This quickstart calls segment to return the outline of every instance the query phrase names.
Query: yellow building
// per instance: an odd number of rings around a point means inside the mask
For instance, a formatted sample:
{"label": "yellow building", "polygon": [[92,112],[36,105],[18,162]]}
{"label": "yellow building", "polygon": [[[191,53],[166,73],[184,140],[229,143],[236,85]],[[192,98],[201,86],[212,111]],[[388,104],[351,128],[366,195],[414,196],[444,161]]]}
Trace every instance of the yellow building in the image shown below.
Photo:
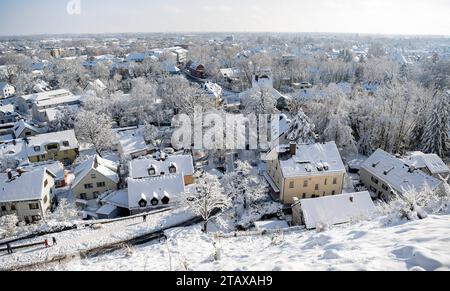
{"label": "yellow building", "polygon": [[74,130],[68,130],[59,132],[43,134],[27,138],[27,152],[30,163],[33,163],[51,160],[62,162],[65,165],[69,165],[74,162],[78,155],[79,144],[76,138]]}
{"label": "yellow building", "polygon": [[292,144],[288,146],[281,146],[274,150],[271,154],[275,156],[267,162],[267,170],[264,175],[271,186],[273,196],[281,201],[282,203],[290,205],[294,203],[294,198],[303,199],[342,194],[346,171],[338,150],[334,142],[330,142],[323,144],[319,144],[300,145]]}
{"label": "yellow building", "polygon": [[117,190],[119,180],[118,169],[118,165],[108,160],[106,160],[96,155],[96,156],[85,161],[75,169],[75,173],[76,177],[72,185],[72,193],[76,199],[89,200],[96,199],[106,191]]}

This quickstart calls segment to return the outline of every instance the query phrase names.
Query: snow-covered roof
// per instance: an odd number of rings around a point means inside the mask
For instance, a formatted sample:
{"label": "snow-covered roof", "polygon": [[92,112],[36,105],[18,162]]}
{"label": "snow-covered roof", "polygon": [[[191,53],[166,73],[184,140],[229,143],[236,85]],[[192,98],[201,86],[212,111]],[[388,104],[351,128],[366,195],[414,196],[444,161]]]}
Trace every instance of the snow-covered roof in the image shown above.
{"label": "snow-covered roof", "polygon": [[109,179],[115,183],[119,183],[119,177],[117,172],[118,168],[118,165],[111,161],[104,159],[97,155],[91,158],[90,158],[82,163],[76,167],[75,172],[76,177],[73,183],[72,188],[76,187],[80,183],[84,177],[94,171],[100,174],[106,178]]}
{"label": "snow-covered roof", "polygon": [[109,194],[104,198],[102,200],[103,203],[106,203],[114,205],[118,207],[124,208],[128,208],[128,192],[125,188],[121,190],[115,191]]}
{"label": "snow-covered roof", "polygon": [[103,215],[108,216],[112,214],[113,212],[117,210],[117,207],[113,205],[109,204],[106,204],[99,208],[96,212],[97,215]]}
{"label": "snow-covered roof", "polygon": [[62,97],[66,96],[70,96],[74,95],[68,90],[64,89],[57,89],[59,90],[55,90],[44,92],[34,94],[24,95],[19,98],[21,98],[27,101],[31,102],[35,102],[42,101],[54,98]]}
{"label": "snow-covered roof", "polygon": [[39,200],[43,198],[44,192],[44,182],[46,173],[53,177],[53,174],[44,168],[43,168],[28,172],[24,172],[20,177],[16,176],[16,178],[11,181],[7,180],[3,180],[0,183],[0,202],[9,202],[30,201]]}
{"label": "snow-covered roof", "polygon": [[38,169],[42,169],[44,168],[51,172],[51,173],[55,175],[56,180],[61,180],[65,178],[65,170],[64,166],[61,162],[57,161],[47,161],[45,162],[37,163],[24,167],[25,170],[29,170],[32,171]]}
{"label": "snow-covered roof", "polygon": [[175,165],[177,169],[177,173],[181,173],[185,176],[193,175],[195,171],[194,169],[192,156],[188,155],[170,155],[172,156],[167,156],[165,160],[157,160],[153,158],[145,158],[132,160],[129,164],[130,177],[135,179],[149,177],[149,171],[150,167],[154,167],[157,174],[163,172],[167,174],[169,173],[169,168],[171,165]]}
{"label": "snow-covered roof", "polygon": [[24,120],[17,121],[14,127],[14,134],[16,137],[20,136],[25,129],[28,129],[34,132],[38,133],[42,133],[43,131],[43,130],[36,127],[28,122]]}
{"label": "snow-covered roof", "polygon": [[12,86],[10,85],[6,82],[0,82],[0,90],[4,90],[6,88],[4,87]]}
{"label": "snow-covered roof", "polygon": [[15,140],[7,143],[3,144],[0,145],[0,156],[4,158],[7,157],[12,157],[17,161],[19,162],[28,160],[27,147],[26,143],[22,140]]}
{"label": "snow-covered roof", "polygon": [[40,108],[45,108],[51,106],[56,106],[64,104],[69,104],[75,105],[73,104],[78,104],[81,102],[82,96],[78,95],[69,95],[65,96],[58,96],[56,97],[43,100],[35,101],[36,105]]}
{"label": "snow-covered roof", "polygon": [[432,175],[439,174],[449,174],[450,170],[447,165],[443,162],[441,158],[435,154],[425,154],[421,152],[412,152],[411,155],[404,158],[403,161],[410,166],[419,169],[427,168],[431,173]]}
{"label": "snow-covered roof", "polygon": [[78,141],[76,138],[74,130],[66,130],[68,131],[63,131],[38,135],[30,137],[28,137],[28,143],[27,150],[28,156],[32,156],[41,155],[45,154],[47,152],[46,145],[53,144],[59,144],[59,151],[78,149],[79,145]]}
{"label": "snow-covered roof", "polygon": [[346,170],[335,142],[297,145],[296,155],[286,160],[281,159],[280,164],[283,176],[286,178],[292,177],[309,176],[322,175],[332,173],[345,172]]}
{"label": "snow-covered roof", "polygon": [[130,155],[148,150],[148,147],[142,134],[137,133],[136,131],[131,131],[133,132],[123,132],[118,134],[119,138],[119,146],[124,156],[130,156]]}
{"label": "snow-covered roof", "polygon": [[221,72],[222,77],[231,78],[239,78],[243,76],[243,72],[240,69],[236,68],[222,68],[224,69],[220,69],[220,74]]}
{"label": "snow-covered roof", "polygon": [[184,179],[182,174],[175,174],[173,175],[166,175],[158,177],[142,179],[128,179],[128,208],[131,209],[140,208],[139,203],[142,199],[146,200],[150,207],[150,202],[154,197],[160,200],[166,196],[168,196],[173,200],[179,198],[185,191]]}
{"label": "snow-covered roof", "polygon": [[283,220],[274,220],[270,221],[260,221],[254,222],[255,226],[258,230],[273,230],[289,228],[289,226],[287,222]]}
{"label": "snow-covered roof", "polygon": [[392,187],[392,188],[400,193],[403,193],[408,190],[414,189],[420,191],[426,184],[432,189],[437,188],[442,182],[426,174],[419,170],[411,170],[410,166],[403,161],[395,157],[380,149],[379,149],[373,154],[361,165],[361,169],[363,169],[370,173]]}
{"label": "snow-covered roof", "polygon": [[10,115],[14,113],[15,111],[15,106],[12,104],[6,104],[8,105],[4,105],[0,106],[0,112],[6,115]]}
{"label": "snow-covered roof", "polygon": [[367,218],[375,212],[375,206],[368,191],[362,192],[345,194],[309,199],[300,200],[301,208],[305,225],[306,225],[307,229],[314,229],[320,225],[327,226],[345,223],[349,222],[354,219]]}
{"label": "snow-covered roof", "polygon": [[206,90],[211,94],[215,96],[213,97],[217,97],[215,98],[221,97],[223,90],[221,86],[215,83],[211,82],[206,82],[204,85],[205,90]]}
{"label": "snow-covered roof", "polygon": [[277,127],[276,124],[277,123],[271,124],[271,140],[274,141],[280,137],[284,134],[290,129],[291,121],[285,114],[281,114],[280,116],[279,114],[279,122]]}

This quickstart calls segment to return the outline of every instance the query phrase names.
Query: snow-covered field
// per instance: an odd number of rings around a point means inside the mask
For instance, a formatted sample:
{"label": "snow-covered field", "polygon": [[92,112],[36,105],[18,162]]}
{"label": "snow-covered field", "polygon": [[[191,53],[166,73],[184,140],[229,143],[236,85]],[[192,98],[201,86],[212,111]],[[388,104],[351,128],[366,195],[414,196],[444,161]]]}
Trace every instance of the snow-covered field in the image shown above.
{"label": "snow-covered field", "polygon": [[204,235],[198,226],[167,231],[168,240],[119,251],[93,258],[72,260],[67,263],[49,267],[54,270],[225,270],[229,271],[238,270],[405,270],[450,270],[450,215],[431,215],[426,219],[392,225],[387,225],[382,217],[369,222],[365,221],[349,225],[344,225],[332,228],[320,233],[314,231],[296,230],[272,233],[264,235],[257,234],[234,237],[220,237],[214,234]]}

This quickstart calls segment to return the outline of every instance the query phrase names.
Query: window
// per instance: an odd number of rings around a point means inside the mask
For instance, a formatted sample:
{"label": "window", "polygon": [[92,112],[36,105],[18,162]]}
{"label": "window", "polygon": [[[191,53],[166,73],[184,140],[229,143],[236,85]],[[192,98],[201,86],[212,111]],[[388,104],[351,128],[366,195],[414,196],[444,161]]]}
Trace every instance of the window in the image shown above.
{"label": "window", "polygon": [[97,184],[97,188],[101,188],[106,187],[106,183],[104,182],[98,182]]}
{"label": "window", "polygon": [[98,196],[101,194],[97,191],[93,192],[93,195],[95,199],[99,197]]}
{"label": "window", "polygon": [[333,190],[331,193],[331,195],[336,195],[336,191]]}
{"label": "window", "polygon": [[91,174],[91,178],[94,179],[96,179],[96,174]]}
{"label": "window", "polygon": [[380,183],[379,182],[379,180],[372,176],[371,179],[372,182],[376,184]]}
{"label": "window", "polygon": [[369,187],[369,188],[371,192],[377,193],[376,187],[375,189],[373,186],[371,186]]}
{"label": "window", "polygon": [[35,146],[34,149],[35,152],[40,152],[41,148],[40,146]]}
{"label": "window", "polygon": [[6,206],[1,206],[1,208],[2,212],[6,212],[7,210]]}
{"label": "window", "polygon": [[47,145],[47,150],[57,150],[58,148],[58,144],[51,144]]}
{"label": "window", "polygon": [[295,187],[295,182],[293,181],[291,181],[289,185],[289,188],[292,189]]}
{"label": "window", "polygon": [[40,221],[42,219],[40,215],[35,215],[37,216],[32,216],[32,220],[35,221]]}
{"label": "window", "polygon": [[93,187],[94,189],[93,184],[85,184],[84,187],[86,189],[93,189]]}
{"label": "window", "polygon": [[389,189],[387,185],[383,184],[382,187],[385,191],[388,191]]}
{"label": "window", "polygon": [[155,176],[156,175],[156,171],[155,166],[154,168],[153,166],[148,169],[148,174],[151,176]]}
{"label": "window", "polygon": [[302,199],[305,199],[306,197],[306,193],[304,193],[303,192]]}
{"label": "window", "polygon": [[11,206],[11,211],[16,211],[16,207],[13,203]]}
{"label": "window", "polygon": [[327,185],[328,179],[326,178],[324,182],[324,185]]}
{"label": "window", "polygon": [[173,165],[169,167],[169,173],[174,174],[177,172],[177,169],[175,165]]}
{"label": "window", "polygon": [[333,185],[336,185],[337,184],[337,180],[336,176],[333,180]]}
{"label": "window", "polygon": [[316,184],[315,186],[315,190],[319,190],[319,184]]}
{"label": "window", "polygon": [[30,203],[29,205],[29,209],[31,210],[35,210],[39,209],[39,204],[37,203]]}
{"label": "window", "polygon": [[69,147],[70,143],[69,145],[69,141],[63,141],[63,146],[65,147]]}
{"label": "window", "polygon": [[304,185],[304,187],[308,187],[308,180],[305,180],[304,183],[303,187]]}
{"label": "window", "polygon": [[86,200],[87,196],[86,193],[81,193],[80,195],[80,199],[85,200]]}

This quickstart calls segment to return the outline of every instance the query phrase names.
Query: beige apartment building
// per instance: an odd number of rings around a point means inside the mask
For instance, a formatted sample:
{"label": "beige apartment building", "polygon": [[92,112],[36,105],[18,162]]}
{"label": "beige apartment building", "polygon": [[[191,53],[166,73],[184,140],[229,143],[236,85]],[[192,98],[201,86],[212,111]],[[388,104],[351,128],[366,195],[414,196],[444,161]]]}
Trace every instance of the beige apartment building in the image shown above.
{"label": "beige apartment building", "polygon": [[268,155],[274,155],[267,163],[267,172],[264,174],[272,189],[272,194],[283,203],[289,205],[294,203],[294,198],[303,199],[342,194],[346,171],[335,142],[320,144],[320,143],[314,144],[302,145],[292,144],[288,146],[281,146]]}
{"label": "beige apartment building", "polygon": [[0,216],[11,215],[17,215],[18,219],[27,223],[38,221],[44,218],[51,207],[55,189],[55,183],[54,181],[55,175],[45,168],[42,168],[28,172],[7,172],[0,183]]}

